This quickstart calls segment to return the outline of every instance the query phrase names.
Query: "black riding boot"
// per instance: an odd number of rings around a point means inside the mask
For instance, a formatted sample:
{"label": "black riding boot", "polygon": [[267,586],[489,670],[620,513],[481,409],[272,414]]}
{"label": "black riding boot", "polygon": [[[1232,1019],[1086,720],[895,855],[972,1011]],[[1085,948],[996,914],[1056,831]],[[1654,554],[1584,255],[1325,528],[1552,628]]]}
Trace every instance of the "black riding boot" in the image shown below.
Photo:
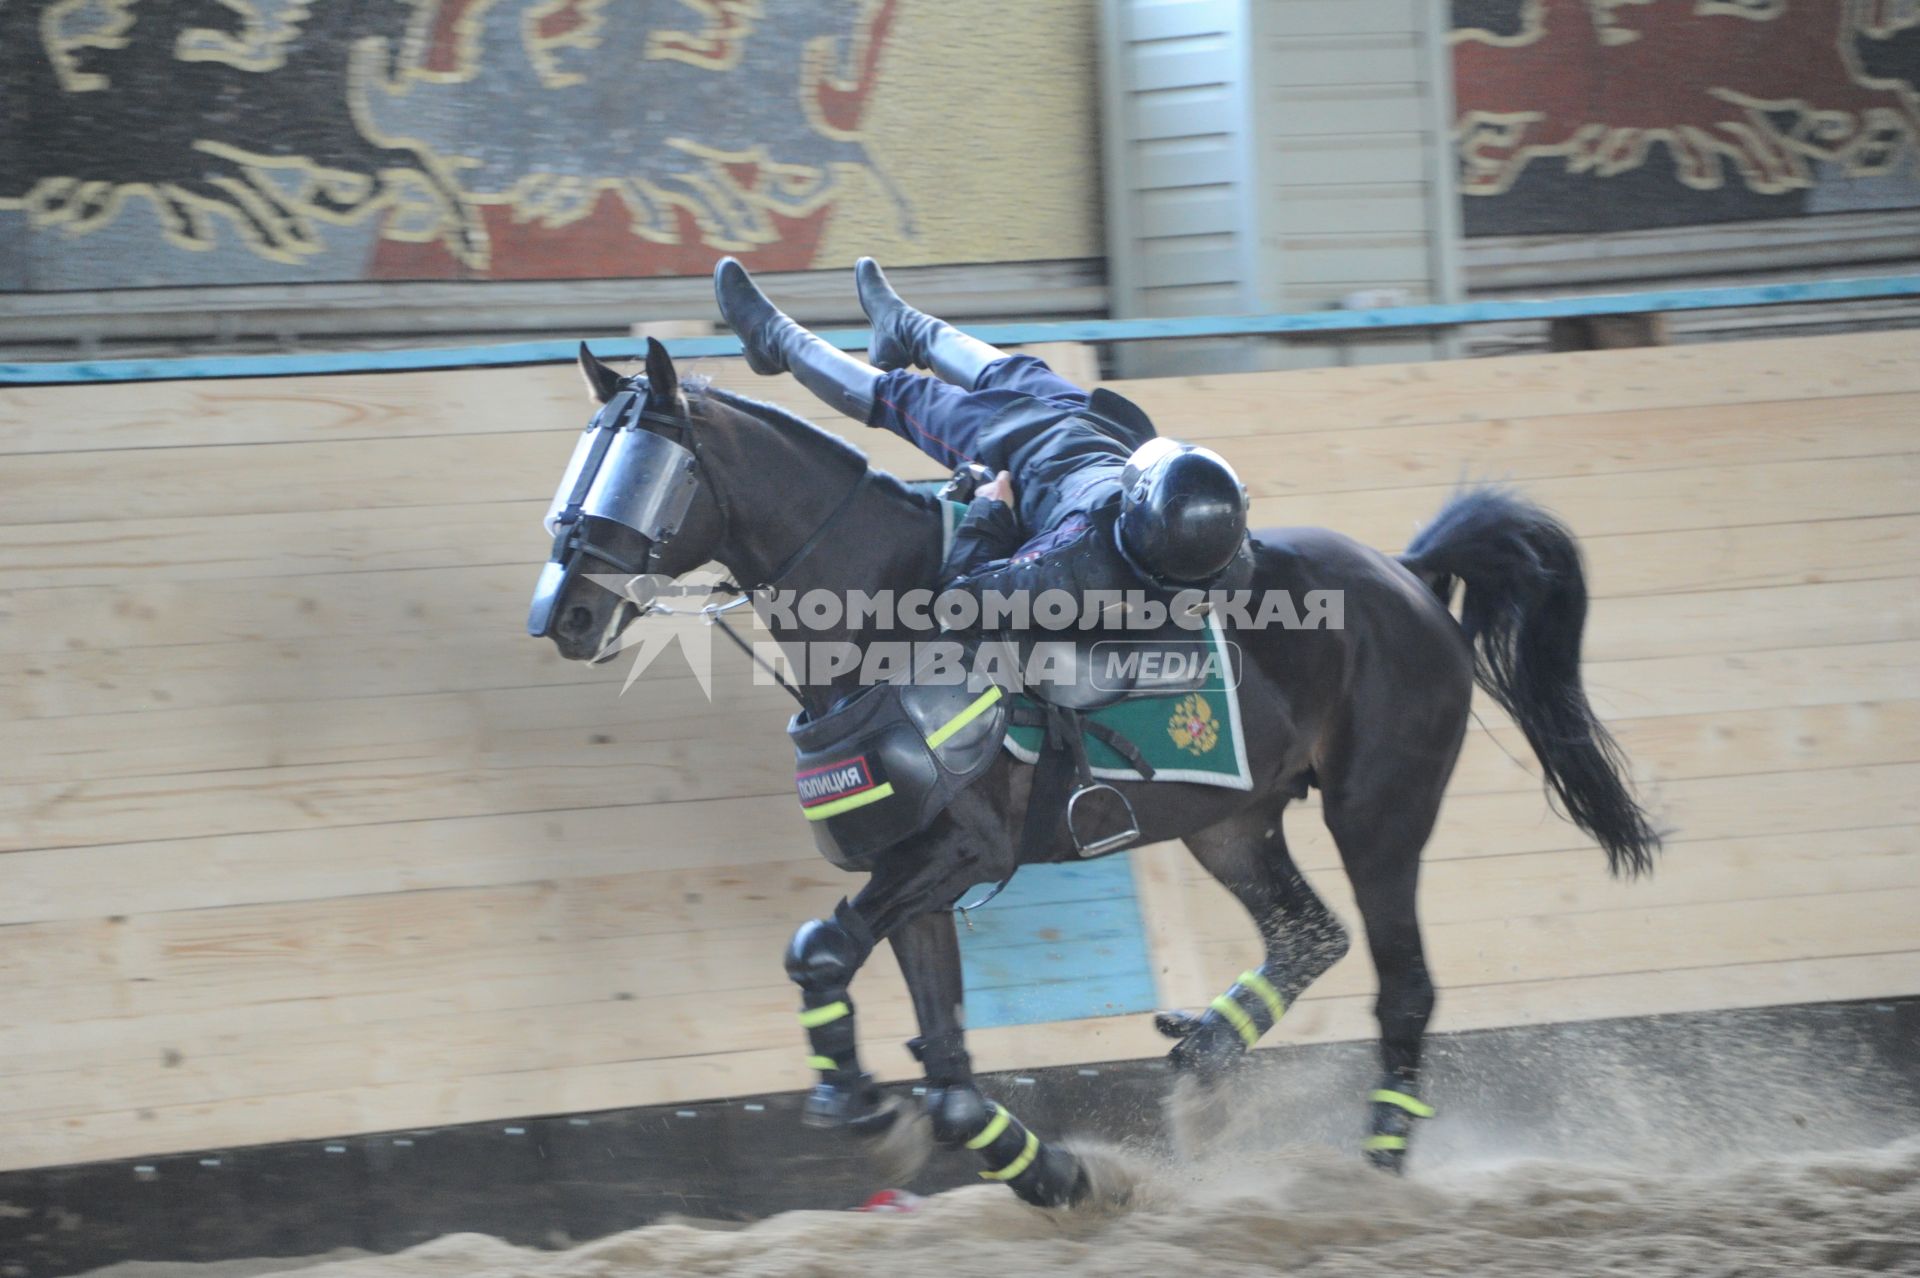
{"label": "black riding boot", "polygon": [[746,362],[755,373],[768,376],[787,371],[812,393],[837,410],[866,424],[874,404],[874,387],[880,374],[873,368],[836,349],[778,310],[762,293],[742,265],[730,257],[721,259],[715,270],[716,299],[723,319],[742,341]]}
{"label": "black riding boot", "polygon": [[908,306],[892,289],[876,260],[863,256],[855,265],[858,296],[874,330],[868,357],[873,366],[890,370],[913,366],[927,368],[943,381],[971,391],[984,369],[1007,353],[960,331],[941,320]]}

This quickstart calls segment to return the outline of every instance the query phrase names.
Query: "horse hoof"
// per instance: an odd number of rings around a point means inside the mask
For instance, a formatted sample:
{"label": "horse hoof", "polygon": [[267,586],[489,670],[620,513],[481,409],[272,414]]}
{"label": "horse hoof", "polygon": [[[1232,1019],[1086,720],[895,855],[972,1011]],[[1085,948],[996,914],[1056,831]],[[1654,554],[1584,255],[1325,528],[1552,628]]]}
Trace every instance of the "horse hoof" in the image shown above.
{"label": "horse hoof", "polygon": [[1246,1046],[1231,1028],[1220,1022],[1195,1021],[1193,1030],[1182,1037],[1169,1053],[1168,1060],[1177,1075],[1198,1079],[1201,1083],[1210,1085],[1217,1082],[1243,1061],[1246,1055]]}
{"label": "horse hoof", "polygon": [[1205,1082],[1192,1074],[1179,1076],[1163,1102],[1167,1130],[1177,1151],[1186,1158],[1199,1158],[1233,1131],[1238,1112],[1225,1088]]}
{"label": "horse hoof", "polygon": [[861,1074],[852,1087],[824,1081],[815,1085],[803,1106],[802,1119],[804,1125],[818,1129],[849,1128],[865,1128],[868,1133],[877,1135],[896,1115],[869,1076]]}
{"label": "horse hoof", "polygon": [[1390,1150],[1367,1150],[1364,1155],[1371,1166],[1391,1175],[1404,1176],[1405,1170],[1406,1150],[1402,1148]]}
{"label": "horse hoof", "polygon": [[1080,1162],[1082,1184],[1072,1204],[1077,1208],[1094,1211],[1116,1211],[1134,1206],[1136,1198],[1150,1182],[1150,1174],[1146,1166],[1136,1159],[1118,1150],[1099,1144],[1089,1146],[1076,1143],[1067,1148]]}
{"label": "horse hoof", "polygon": [[1074,1206],[1088,1197],[1093,1187],[1085,1165],[1079,1157],[1058,1145],[1044,1144],[1032,1168],[1007,1183],[1018,1197],[1032,1205],[1047,1208]]}
{"label": "horse hoof", "polygon": [[885,1183],[898,1185],[910,1181],[920,1172],[930,1157],[934,1143],[931,1121],[921,1106],[910,1105],[898,1096],[889,1097],[871,1121],[854,1125],[855,1133],[872,1141],[866,1151],[868,1160]]}
{"label": "horse hoof", "polygon": [[1177,1041],[1186,1039],[1199,1030],[1201,1021],[1199,1017],[1181,1010],[1163,1010],[1156,1013],[1153,1020],[1154,1027],[1162,1036]]}

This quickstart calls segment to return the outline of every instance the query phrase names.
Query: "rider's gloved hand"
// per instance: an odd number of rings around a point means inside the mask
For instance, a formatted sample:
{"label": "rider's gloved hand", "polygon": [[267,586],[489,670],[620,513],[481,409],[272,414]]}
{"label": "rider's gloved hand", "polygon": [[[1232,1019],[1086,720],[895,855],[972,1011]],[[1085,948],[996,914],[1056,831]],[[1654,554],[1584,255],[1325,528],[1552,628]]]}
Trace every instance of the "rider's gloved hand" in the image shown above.
{"label": "rider's gloved hand", "polygon": [[956,469],[951,477],[936,494],[941,500],[957,502],[970,502],[982,486],[992,482],[995,476],[989,468],[977,462],[968,462]]}
{"label": "rider's gloved hand", "polygon": [[940,572],[941,582],[951,582],[979,571],[989,564],[1005,559],[1018,549],[1023,539],[1017,516],[1011,503],[1011,491],[989,493],[995,486],[1010,489],[1003,474],[996,479],[972,501],[958,527]]}

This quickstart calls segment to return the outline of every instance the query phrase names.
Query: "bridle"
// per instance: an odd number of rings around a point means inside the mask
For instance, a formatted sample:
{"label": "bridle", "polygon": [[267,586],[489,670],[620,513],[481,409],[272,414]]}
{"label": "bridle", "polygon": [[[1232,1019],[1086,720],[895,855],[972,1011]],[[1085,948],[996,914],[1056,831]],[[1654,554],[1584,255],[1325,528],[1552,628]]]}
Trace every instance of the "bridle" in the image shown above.
{"label": "bridle", "polygon": [[[633,378],[604,405],[569,470],[574,482],[549,510],[554,547],[538,583],[528,619],[528,632],[537,638],[552,634],[560,598],[588,555],[630,578],[655,575],[661,553],[680,529],[696,495],[704,486],[719,511],[723,530],[733,529],[731,507],[720,485],[702,482],[708,471],[701,454],[700,434],[685,413],[666,413],[652,407],[650,393],[635,388],[645,379]],[[709,593],[733,596],[723,602],[708,603],[694,613],[716,626],[804,706],[800,693],[727,624],[725,615],[751,603],[755,593],[776,587],[813,553],[871,480],[872,469],[864,464],[852,485],[800,545],[763,579],[750,584],[721,581]],[[647,549],[636,564],[595,536],[590,520],[596,519],[624,526],[645,540]],[[655,600],[631,601],[639,611],[634,621],[650,615],[689,615]],[[626,444],[611,482],[600,473],[624,438]],[[675,431],[677,440],[643,428],[648,423]]]}
{"label": "bridle", "polygon": [[[652,408],[647,396],[630,383],[606,401],[577,446],[545,522],[554,539],[550,558],[542,569],[528,614],[527,629],[536,639],[553,634],[560,600],[588,556],[630,577],[651,575],[662,551],[680,529],[699,487],[698,457],[690,448],[642,427],[647,422],[677,426],[685,433],[685,422]],[[622,555],[598,533],[596,521],[623,527],[643,538],[647,548],[637,563]]]}

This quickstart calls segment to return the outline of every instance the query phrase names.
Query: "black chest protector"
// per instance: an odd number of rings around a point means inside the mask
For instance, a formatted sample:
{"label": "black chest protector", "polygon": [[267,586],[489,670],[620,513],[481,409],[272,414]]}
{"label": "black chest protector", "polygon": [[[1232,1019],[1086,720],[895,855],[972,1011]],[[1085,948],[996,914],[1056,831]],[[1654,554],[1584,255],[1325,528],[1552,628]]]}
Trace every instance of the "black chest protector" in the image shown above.
{"label": "black chest protector", "polygon": [[866,687],[818,719],[796,714],[787,727],[796,751],[796,790],[820,852],[835,865],[850,871],[866,871],[881,851],[925,829],[967,787],[987,771],[997,759],[1006,732],[1009,700],[1001,688],[980,683],[920,685],[905,680]]}

